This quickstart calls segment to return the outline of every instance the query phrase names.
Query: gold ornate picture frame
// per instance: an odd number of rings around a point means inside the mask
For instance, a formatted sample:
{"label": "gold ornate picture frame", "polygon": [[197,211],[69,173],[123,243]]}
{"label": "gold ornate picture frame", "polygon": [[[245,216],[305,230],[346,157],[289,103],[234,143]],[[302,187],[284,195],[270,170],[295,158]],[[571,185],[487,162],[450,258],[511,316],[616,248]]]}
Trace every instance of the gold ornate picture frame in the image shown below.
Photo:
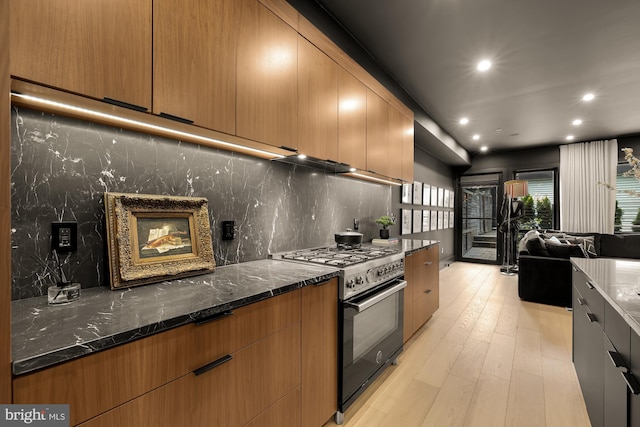
{"label": "gold ornate picture frame", "polygon": [[110,281],[111,289],[125,288],[178,278],[213,272],[215,267],[208,211],[207,198],[164,196],[105,192],[104,197]]}

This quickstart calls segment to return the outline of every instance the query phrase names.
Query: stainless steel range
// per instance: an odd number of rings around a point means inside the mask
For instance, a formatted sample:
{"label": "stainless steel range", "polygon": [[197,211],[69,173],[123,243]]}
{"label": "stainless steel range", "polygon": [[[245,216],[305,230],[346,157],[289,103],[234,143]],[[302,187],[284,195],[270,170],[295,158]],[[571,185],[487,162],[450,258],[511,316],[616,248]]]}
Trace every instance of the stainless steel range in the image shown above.
{"label": "stainless steel range", "polygon": [[339,345],[338,411],[335,418],[337,425],[343,422],[344,412],[364,391],[369,384],[388,366],[397,362],[397,358],[402,351],[404,291],[407,283],[404,279],[404,254],[398,247],[359,246],[324,247],[274,254],[272,258],[292,261],[327,265],[339,268],[339,293],[338,297],[341,307],[339,311]]}

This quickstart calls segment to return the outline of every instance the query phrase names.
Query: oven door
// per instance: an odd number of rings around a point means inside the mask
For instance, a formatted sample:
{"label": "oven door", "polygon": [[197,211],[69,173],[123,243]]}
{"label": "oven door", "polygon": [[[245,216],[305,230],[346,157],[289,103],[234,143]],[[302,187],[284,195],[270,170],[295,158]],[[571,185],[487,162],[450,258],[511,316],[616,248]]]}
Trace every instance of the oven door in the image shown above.
{"label": "oven door", "polygon": [[408,284],[402,278],[398,278],[371,291],[343,302],[342,313],[343,337],[342,341],[341,386],[339,399],[342,413],[364,390],[365,385],[381,373],[384,367],[392,363],[402,350],[403,326],[404,289]]}

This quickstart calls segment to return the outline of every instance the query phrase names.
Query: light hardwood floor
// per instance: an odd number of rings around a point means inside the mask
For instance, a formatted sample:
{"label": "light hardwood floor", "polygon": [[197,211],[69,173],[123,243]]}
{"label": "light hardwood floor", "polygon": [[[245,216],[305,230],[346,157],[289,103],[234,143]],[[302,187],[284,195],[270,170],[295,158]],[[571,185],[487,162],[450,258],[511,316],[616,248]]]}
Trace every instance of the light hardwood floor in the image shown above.
{"label": "light hardwood floor", "polygon": [[[517,276],[504,276],[499,273],[499,267],[466,263],[456,263],[440,271],[440,309],[407,344],[397,366],[390,367],[345,414],[344,427],[415,426],[543,427],[547,426],[578,427],[590,426],[584,402],[571,359],[572,334],[571,313],[562,308],[520,301],[517,294]],[[326,426],[336,425],[330,421]]]}

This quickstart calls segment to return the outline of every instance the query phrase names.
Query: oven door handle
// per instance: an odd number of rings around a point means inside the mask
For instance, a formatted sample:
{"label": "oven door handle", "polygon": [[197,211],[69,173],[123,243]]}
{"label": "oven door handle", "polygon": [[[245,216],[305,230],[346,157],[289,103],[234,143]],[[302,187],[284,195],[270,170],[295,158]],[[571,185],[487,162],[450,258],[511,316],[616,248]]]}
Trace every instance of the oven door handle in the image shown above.
{"label": "oven door handle", "polygon": [[407,282],[408,281],[404,280],[392,286],[366,300],[359,303],[343,302],[347,306],[356,309],[357,312],[361,312],[369,308],[375,304],[383,300],[393,294],[398,292],[407,286]]}

